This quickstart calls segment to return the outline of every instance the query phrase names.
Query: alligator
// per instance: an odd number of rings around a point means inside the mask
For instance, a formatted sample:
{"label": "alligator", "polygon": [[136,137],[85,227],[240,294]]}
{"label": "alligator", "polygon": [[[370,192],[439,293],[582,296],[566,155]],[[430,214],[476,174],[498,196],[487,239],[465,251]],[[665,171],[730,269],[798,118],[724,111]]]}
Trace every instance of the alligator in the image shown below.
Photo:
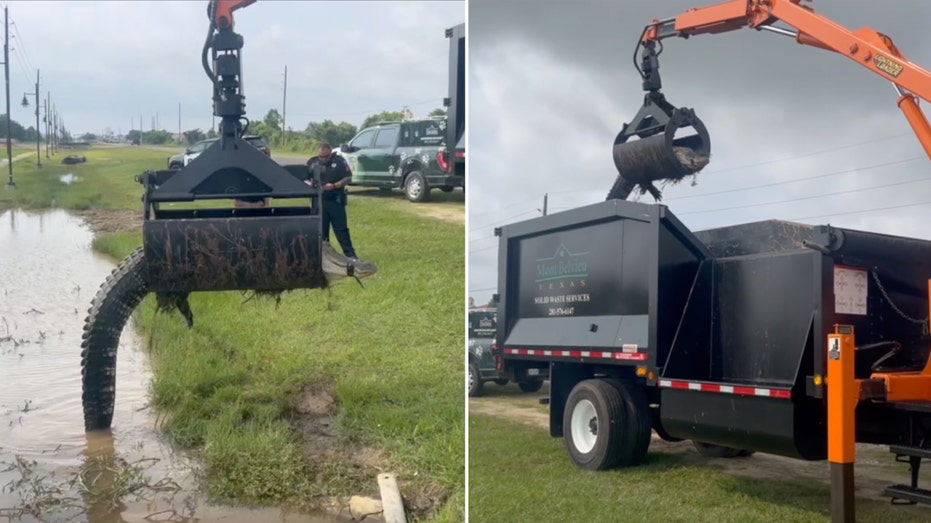
{"label": "alligator", "polygon": [[[361,279],[369,277],[377,273],[377,267],[374,263],[360,260],[356,258],[350,258],[340,253],[327,242],[322,242],[321,254],[323,271],[326,281],[325,288],[348,277],[352,277],[364,288]],[[189,292],[165,292],[156,294],[157,311],[162,312],[169,312],[176,309],[183,316],[189,328],[193,327],[193,315],[188,300]],[[256,291],[257,294],[271,294],[276,296],[280,295],[280,291],[270,291],[266,292]]]}

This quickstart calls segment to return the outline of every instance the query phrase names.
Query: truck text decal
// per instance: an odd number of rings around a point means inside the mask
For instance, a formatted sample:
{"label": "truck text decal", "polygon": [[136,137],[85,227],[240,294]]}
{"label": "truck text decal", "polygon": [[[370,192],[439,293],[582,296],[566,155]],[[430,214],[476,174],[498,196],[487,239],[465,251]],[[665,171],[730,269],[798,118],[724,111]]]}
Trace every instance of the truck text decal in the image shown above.
{"label": "truck text decal", "polygon": [[587,263],[582,257],[587,256],[589,252],[575,253],[571,252],[561,243],[555,254],[551,257],[537,259],[537,283],[556,280],[560,280],[576,278],[584,278],[588,276],[587,269]]}

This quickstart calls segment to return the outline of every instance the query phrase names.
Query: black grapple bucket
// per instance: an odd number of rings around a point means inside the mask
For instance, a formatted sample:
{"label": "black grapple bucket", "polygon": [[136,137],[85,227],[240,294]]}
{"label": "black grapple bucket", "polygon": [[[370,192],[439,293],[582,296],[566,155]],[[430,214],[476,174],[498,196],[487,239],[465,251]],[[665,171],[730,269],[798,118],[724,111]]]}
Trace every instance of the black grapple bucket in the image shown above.
{"label": "black grapple bucket", "polygon": [[[280,291],[301,288],[322,288],[327,286],[321,256],[321,221],[316,181],[310,185],[303,183],[310,175],[305,165],[282,166],[237,137],[225,144],[216,143],[180,171],[149,171],[140,180],[146,187],[146,214],[143,226],[143,245],[146,277],[150,291],[155,293],[236,290]],[[300,200],[302,205],[247,207],[240,206],[211,208],[196,205],[185,209],[179,208],[187,203],[203,200],[253,202],[273,199],[277,201]]]}
{"label": "black grapple bucket", "polygon": [[321,262],[320,216],[259,216],[259,217],[167,219],[146,221],[143,228],[144,249],[149,287],[152,292],[191,292],[196,291],[245,290],[279,291],[300,288],[318,288],[327,286]]}
{"label": "black grapple bucket", "polygon": [[[693,113],[685,114],[683,109],[679,109],[660,132],[648,137],[630,141],[630,136],[619,135],[613,149],[614,162],[619,172],[631,180],[649,182],[667,179],[678,179],[696,172],[705,165],[710,154],[710,139],[707,131],[702,123]],[[676,138],[676,131],[691,128],[695,129],[695,134]],[[701,159],[705,159],[705,163],[701,164]]]}
{"label": "black grapple bucket", "polygon": [[661,195],[652,183],[664,181],[676,181],[698,172],[710,162],[710,137],[703,123],[690,108],[674,108],[662,99],[653,100],[649,98],[631,123],[626,124],[616,138],[613,147],[613,159],[619,174],[608,198],[626,199],[635,186],[640,185],[641,192],[650,192],[658,201]]}

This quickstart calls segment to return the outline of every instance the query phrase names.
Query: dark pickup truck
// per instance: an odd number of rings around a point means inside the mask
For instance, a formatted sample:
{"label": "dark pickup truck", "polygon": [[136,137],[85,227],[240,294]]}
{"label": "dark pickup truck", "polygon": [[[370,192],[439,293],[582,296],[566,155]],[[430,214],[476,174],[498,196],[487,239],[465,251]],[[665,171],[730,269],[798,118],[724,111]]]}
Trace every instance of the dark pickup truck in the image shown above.
{"label": "dark pickup truck", "polygon": [[449,96],[444,99],[446,117],[396,122],[385,122],[363,129],[349,143],[339,148],[339,153],[349,161],[353,174],[351,185],[377,187],[386,191],[401,187],[410,201],[419,202],[427,200],[432,189],[437,188],[445,192],[451,192],[457,187],[464,188],[466,155],[465,150],[465,23],[444,30],[449,42]]}
{"label": "dark pickup truck", "polygon": [[349,163],[353,173],[350,185],[376,187],[386,190],[402,188],[410,202],[421,202],[429,199],[430,189],[437,188],[449,193],[456,187],[463,187],[464,175],[456,171],[445,146],[446,132],[446,118],[433,118],[398,122],[383,122],[362,130],[347,144],[340,147],[339,152]]}

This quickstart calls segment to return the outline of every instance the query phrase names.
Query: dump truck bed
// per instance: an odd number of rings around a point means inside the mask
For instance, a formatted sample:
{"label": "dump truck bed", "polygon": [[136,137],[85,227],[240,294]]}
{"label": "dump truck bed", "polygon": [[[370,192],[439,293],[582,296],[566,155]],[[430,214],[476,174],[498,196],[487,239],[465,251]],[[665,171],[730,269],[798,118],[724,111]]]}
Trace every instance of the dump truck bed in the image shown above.
{"label": "dump truck bed", "polygon": [[[775,220],[690,232],[666,206],[611,200],[562,213],[533,219],[499,229],[499,350],[506,364],[523,362],[579,364],[593,375],[637,376],[655,390],[663,428],[673,436],[809,459],[823,459],[826,448],[823,380],[826,338],[836,324],[854,325],[858,345],[856,377],[867,379],[879,360],[883,369],[919,369],[927,358],[928,279],[931,275],[931,242],[827,226],[815,226]],[[858,441],[901,444],[910,415],[893,404],[864,404],[858,411]],[[890,356],[890,342],[901,348]]]}

